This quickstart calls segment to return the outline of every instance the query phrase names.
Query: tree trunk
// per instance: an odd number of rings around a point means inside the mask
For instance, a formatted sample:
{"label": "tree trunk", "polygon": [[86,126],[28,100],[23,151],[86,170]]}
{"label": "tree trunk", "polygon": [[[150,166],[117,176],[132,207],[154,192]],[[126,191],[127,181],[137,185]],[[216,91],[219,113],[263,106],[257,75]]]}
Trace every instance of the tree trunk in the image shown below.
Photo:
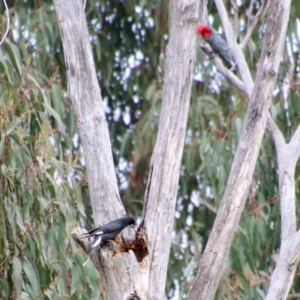
{"label": "tree trunk", "polygon": [[265,37],[264,35],[261,57],[258,65],[259,67],[243,127],[236,154],[233,162],[223,198],[209,239],[202,257],[195,281],[190,292],[188,299],[192,300],[209,299],[213,299],[217,287],[222,274],[224,270],[232,241],[237,231],[238,224],[248,193],[255,165],[263,136],[265,130],[268,113],[277,76],[278,69],[282,53],[289,15],[290,7],[290,1],[275,0],[269,6]]}
{"label": "tree trunk", "polygon": [[[185,137],[193,71],[195,40],[195,33],[199,4],[197,0],[183,0],[171,2],[172,12],[170,32],[166,63],[162,104],[157,141],[151,161],[150,172],[145,199],[145,203],[142,222],[139,228],[135,241],[131,242],[130,249],[121,250],[122,244],[117,247],[117,255],[113,255],[114,251],[106,248],[93,255],[92,259],[97,267],[104,281],[108,298],[113,300],[122,299],[164,299],[165,286],[170,247],[181,162]],[[95,224],[103,223],[124,214],[124,209],[120,200],[114,171],[111,148],[104,112],[94,66],[87,27],[81,0],[55,0],[54,2],[62,37],[68,76],[68,86],[69,94],[76,117],[83,148],[94,215]],[[80,239],[81,229],[76,229],[73,233],[74,238],[82,245],[86,252],[89,247],[88,243]]]}
{"label": "tree trunk", "polygon": [[185,138],[187,121],[190,98],[193,69],[197,18],[199,7],[199,1],[173,1],[170,29],[170,37],[167,52],[166,68],[164,77],[163,100],[160,117],[158,135],[156,145],[151,159],[150,168],[143,215],[143,221],[148,239],[149,254],[148,263],[149,261],[148,270],[149,274],[148,283],[148,294],[146,299],[163,299],[171,241],[171,236],[172,232],[181,162]]}
{"label": "tree trunk", "polygon": [[97,79],[89,37],[89,34],[83,9],[83,2],[80,0],[54,0],[55,8],[62,39],[67,72],[68,88],[68,93],[76,119],[78,129],[83,150],[88,179],[90,196],[92,203],[94,222],[96,226],[101,225],[126,214],[120,199],[114,166],[108,128],[105,117],[99,84]]}
{"label": "tree trunk", "polygon": [[286,299],[291,286],[293,282],[294,277],[300,257],[300,231],[297,232],[296,206],[295,199],[295,169],[300,153],[299,140],[300,142],[300,128],[299,126],[289,143],[287,145],[281,133],[274,129],[271,133],[276,146],[278,169],[280,202],[281,222],[281,240],[280,249],[276,266],[271,276],[270,285],[266,299],[267,300],[278,299]]}

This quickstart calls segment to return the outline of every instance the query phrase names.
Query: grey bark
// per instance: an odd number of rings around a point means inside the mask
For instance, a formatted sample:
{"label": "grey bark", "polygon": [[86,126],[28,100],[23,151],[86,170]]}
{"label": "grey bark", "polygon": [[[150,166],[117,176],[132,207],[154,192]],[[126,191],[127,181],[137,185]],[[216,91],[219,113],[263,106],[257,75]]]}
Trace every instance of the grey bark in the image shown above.
{"label": "grey bark", "polygon": [[[300,128],[299,125],[290,143],[286,144],[283,136],[278,127],[269,114],[267,122],[267,129],[273,140],[276,147],[279,179],[279,193],[281,217],[281,244],[278,258],[275,269],[271,277],[270,285],[266,299],[285,299],[291,286],[299,260],[300,250],[300,231],[296,232],[295,193],[294,177],[295,165],[299,158],[300,145]],[[253,84],[250,77],[244,79],[245,85],[229,71],[225,68],[217,61],[215,61],[216,66],[221,73],[239,89],[246,95],[252,91]],[[230,24],[224,6],[220,0],[215,0],[222,20],[222,24]],[[251,34],[247,32],[246,36],[239,47],[234,47],[234,51],[241,52],[247,40]],[[266,0],[262,5],[259,11],[265,10]],[[231,33],[227,31],[227,39],[230,40]],[[252,32],[254,28],[252,24],[248,30]]]}
{"label": "grey bark", "polygon": [[[295,191],[294,178],[295,166],[300,154],[300,128],[299,125],[290,143],[286,144],[283,136],[278,127],[269,115],[267,121],[267,129],[273,140],[276,147],[279,179],[279,192],[281,219],[281,243],[278,258],[275,269],[271,276],[270,285],[266,299],[286,299],[291,286],[299,260],[300,250],[300,230],[296,232]],[[222,74],[242,91],[246,94],[252,90],[251,78],[244,78],[244,86],[228,72],[222,70]],[[223,25],[229,22],[224,6],[220,0],[215,0],[222,20]],[[245,44],[246,36],[247,38],[251,35],[247,33],[245,38],[239,48],[233,47],[235,51],[240,52]],[[283,2],[283,4],[288,8],[289,2]],[[285,18],[286,25],[288,22],[288,14]],[[253,26],[251,25],[248,31],[253,31]],[[260,11],[264,9],[265,3],[263,3]],[[230,32],[227,32],[227,36],[230,36]],[[221,71],[222,66],[219,67]]]}
{"label": "grey bark", "polygon": [[[268,8],[268,15],[259,66],[253,90],[252,79],[241,50],[237,48],[228,18],[222,19],[223,26],[229,45],[234,57],[243,82],[246,94],[251,95],[240,139],[221,204],[212,231],[201,260],[194,284],[191,289],[188,299],[192,300],[209,299],[213,299],[216,290],[221,276],[224,270],[232,241],[237,230],[238,223],[247,197],[255,165],[269,114],[269,109],[276,80],[288,22],[290,6],[290,1],[274,0]],[[219,12],[220,16],[227,15],[222,1],[215,1]]]}
{"label": "grey bark", "polygon": [[298,127],[290,142],[287,145],[280,131],[272,125],[270,125],[272,129],[270,133],[273,138],[276,147],[278,168],[279,180],[280,211],[281,213],[281,242],[279,254],[276,266],[271,276],[270,285],[266,299],[266,300],[281,299],[286,299],[292,283],[300,257],[300,231],[296,232],[296,219],[295,186],[295,169],[300,153],[300,127]]}
{"label": "grey bark", "polygon": [[145,204],[143,214],[143,220],[149,244],[149,264],[148,268],[149,272],[148,285],[148,295],[147,299],[163,299],[162,295],[164,295],[167,268],[172,234],[176,200],[182,155],[185,137],[191,89],[195,42],[196,37],[195,33],[197,21],[199,5],[199,1],[195,0],[171,1],[172,9],[170,29],[170,37],[167,52],[166,68],[164,77],[163,100],[159,124],[158,136],[151,160],[150,167],[150,171],[145,199]]}
{"label": "grey bark", "polygon": [[[135,240],[131,242],[132,249],[125,252],[121,250],[122,245],[115,244],[116,250],[103,249],[91,257],[98,269],[105,286],[108,297],[113,300],[124,299],[164,299],[165,286],[177,192],[190,98],[194,58],[195,34],[199,4],[198,0],[181,0],[171,2],[172,12],[164,82],[163,95],[157,142],[152,156],[142,221]],[[124,214],[124,208],[120,200],[113,164],[110,142],[99,88],[96,76],[85,18],[81,0],[54,0],[56,12],[61,32],[64,49],[68,78],[68,91],[76,117],[85,157],[89,187],[93,208],[95,225],[99,225]],[[71,234],[87,253],[89,249],[89,243],[81,240],[82,229],[78,228]]]}
{"label": "grey bark", "polygon": [[74,1],[55,0],[54,3],[63,44],[65,61],[67,70],[68,92],[73,110],[76,116],[76,120],[84,153],[84,156],[88,179],[89,188],[92,204],[94,221],[96,226],[101,225],[126,214],[120,199],[114,167],[107,123],[106,123],[102,100],[94,65],[92,50],[90,45],[89,36],[82,1],[78,0]]}
{"label": "grey bark", "polygon": [[[72,107],[75,113],[85,161],[95,226],[101,225],[126,214],[120,199],[114,167],[108,128],[105,117],[99,84],[97,79],[85,16],[82,1],[62,0],[55,0],[54,3],[61,34],[67,71],[68,92]],[[131,294],[135,294],[135,289],[139,289],[139,277],[141,271],[137,272],[139,265],[135,256],[131,250],[127,252],[117,251],[117,255],[113,256],[114,251],[107,249],[92,255],[92,259],[99,271],[110,299],[129,299]],[[87,240],[81,242],[80,229],[76,229],[72,234],[87,253],[90,249]],[[134,232],[128,228],[125,232],[127,239],[134,239]]]}

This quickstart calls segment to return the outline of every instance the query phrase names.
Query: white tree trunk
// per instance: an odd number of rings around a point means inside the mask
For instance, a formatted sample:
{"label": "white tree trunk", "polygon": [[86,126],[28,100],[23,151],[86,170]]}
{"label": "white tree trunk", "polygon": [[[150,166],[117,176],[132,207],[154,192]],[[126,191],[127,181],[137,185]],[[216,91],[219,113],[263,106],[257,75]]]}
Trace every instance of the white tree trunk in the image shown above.
{"label": "white tree trunk", "polygon": [[55,0],[54,2],[63,44],[65,61],[67,70],[68,89],[68,93],[76,119],[84,154],[95,225],[103,224],[126,214],[120,199],[114,166],[108,128],[105,117],[100,90],[96,74],[92,51],[89,38],[89,33],[87,28],[85,15],[83,9],[83,2],[79,0],[74,1],[66,0]]}
{"label": "white tree trunk", "polygon": [[[118,248],[117,255],[113,255],[110,249],[103,249],[91,257],[97,267],[104,282],[108,297],[113,300],[124,299],[163,299],[165,294],[165,286],[177,192],[184,143],[191,90],[192,76],[195,48],[195,34],[199,5],[199,0],[178,0],[171,3],[172,10],[169,40],[164,81],[163,95],[157,142],[152,156],[142,221],[136,239],[130,243],[131,250],[124,252]],[[113,164],[107,126],[95,71],[86,23],[81,0],[54,0],[63,43],[68,77],[68,86],[69,94],[76,116],[85,158],[90,192],[94,215],[95,224],[104,223],[119,216],[124,214],[124,209],[120,201]],[[87,241],[82,241],[80,237],[82,230],[78,228],[73,232],[73,236],[87,252],[89,246]]]}
{"label": "white tree trunk", "polygon": [[298,127],[289,144],[286,144],[282,134],[272,125],[271,135],[275,143],[277,154],[279,181],[280,210],[281,214],[281,242],[279,254],[275,269],[272,274],[271,278],[270,287],[267,295],[266,300],[281,299],[286,299],[292,283],[300,257],[300,231],[296,232],[296,227],[297,223],[296,218],[295,187],[295,169],[300,153],[300,127]]}
{"label": "white tree trunk", "polygon": [[[232,241],[237,231],[238,224],[248,193],[261,143],[269,114],[269,110],[283,48],[289,16],[290,6],[290,0],[273,0],[268,9],[268,15],[259,66],[253,90],[252,89],[252,80],[241,51],[235,47],[237,47],[232,34],[231,25],[228,18],[222,20],[227,39],[237,65],[244,83],[246,94],[251,96],[238,146],[231,169],[224,195],[209,239],[202,257],[195,281],[191,289],[188,299],[192,300],[209,299],[213,299],[216,290],[221,276],[224,270]],[[220,15],[227,15],[222,0],[215,2],[218,8]]]}
{"label": "white tree trunk", "polygon": [[150,171],[145,199],[143,218],[144,225],[148,239],[149,252],[148,265],[149,276],[148,281],[148,292],[147,299],[163,299],[169,255],[177,195],[178,183],[185,136],[191,91],[191,87],[193,71],[195,41],[196,35],[195,33],[197,21],[199,2],[190,0],[180,1],[176,0],[171,3],[172,7],[169,42],[167,50],[166,70],[165,71],[163,93],[163,101],[161,110],[157,140],[150,164]]}

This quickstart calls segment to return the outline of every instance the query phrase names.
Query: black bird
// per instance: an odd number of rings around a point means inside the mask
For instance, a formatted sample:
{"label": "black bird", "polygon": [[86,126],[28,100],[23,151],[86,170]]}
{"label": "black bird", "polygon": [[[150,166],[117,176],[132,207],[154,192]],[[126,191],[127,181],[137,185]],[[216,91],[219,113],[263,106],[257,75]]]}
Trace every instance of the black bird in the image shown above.
{"label": "black bird", "polygon": [[124,218],[117,219],[106,224],[102,226],[96,228],[84,234],[83,233],[85,239],[86,238],[94,237],[94,241],[92,245],[87,259],[84,265],[86,264],[90,256],[93,249],[99,245],[104,243],[109,240],[113,240],[123,229],[130,225],[135,224],[135,220],[131,217],[122,217]]}

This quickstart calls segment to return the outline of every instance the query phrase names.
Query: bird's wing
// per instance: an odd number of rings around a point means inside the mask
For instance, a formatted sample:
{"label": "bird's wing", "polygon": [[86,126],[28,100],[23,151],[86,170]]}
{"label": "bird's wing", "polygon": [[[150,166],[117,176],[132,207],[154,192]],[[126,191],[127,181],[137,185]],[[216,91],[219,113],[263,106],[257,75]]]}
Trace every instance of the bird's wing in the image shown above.
{"label": "bird's wing", "polygon": [[126,217],[118,219],[117,219],[108,223],[104,225],[94,229],[82,235],[84,235],[87,237],[97,236],[107,234],[113,234],[117,235],[120,232],[126,227],[132,224],[134,224],[134,219],[130,217]]}
{"label": "bird's wing", "polygon": [[95,238],[93,245],[90,247],[92,248],[96,247],[101,243],[102,239],[101,235],[96,237]]}
{"label": "bird's wing", "polygon": [[224,33],[220,33],[220,35],[224,40],[227,44],[227,40],[226,37]]}
{"label": "bird's wing", "polygon": [[119,232],[123,229],[122,224],[119,220],[116,220],[94,229],[88,232],[83,234],[85,237],[89,237],[101,235],[105,233],[105,234],[114,232],[118,231]]}
{"label": "bird's wing", "polygon": [[97,227],[99,228],[96,228],[90,231],[83,234],[81,235],[84,235],[84,238],[95,236],[97,236],[103,234],[103,229],[102,231],[101,227]]}
{"label": "bird's wing", "polygon": [[120,232],[124,227],[121,221],[117,220],[110,222],[100,227],[101,231],[103,231],[105,233],[110,233],[118,231]]}

